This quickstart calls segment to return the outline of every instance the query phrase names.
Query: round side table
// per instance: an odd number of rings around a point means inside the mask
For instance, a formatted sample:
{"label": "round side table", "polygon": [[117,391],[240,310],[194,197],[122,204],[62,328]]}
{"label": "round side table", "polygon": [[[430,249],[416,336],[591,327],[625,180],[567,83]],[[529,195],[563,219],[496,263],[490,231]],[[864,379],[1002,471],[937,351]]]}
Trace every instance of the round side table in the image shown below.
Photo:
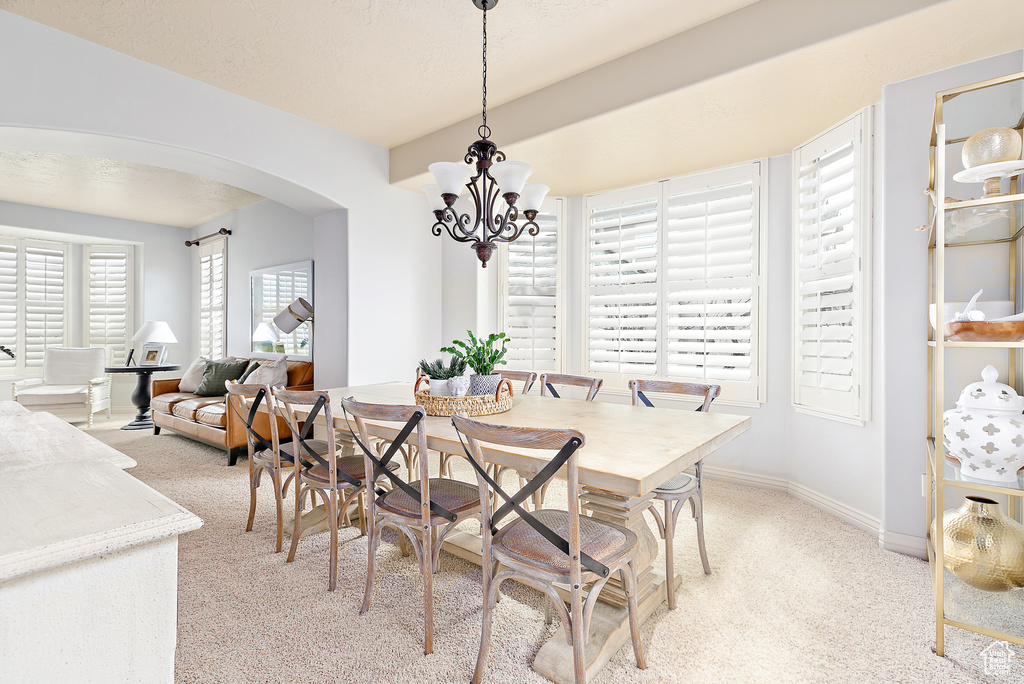
{"label": "round side table", "polygon": [[108,373],[137,373],[137,385],[130,399],[139,411],[133,421],[121,427],[122,430],[134,430],[149,429],[155,427],[151,420],[150,409],[151,394],[150,385],[150,376],[155,372],[180,370],[182,366],[173,364],[156,365],[111,366],[104,369]]}

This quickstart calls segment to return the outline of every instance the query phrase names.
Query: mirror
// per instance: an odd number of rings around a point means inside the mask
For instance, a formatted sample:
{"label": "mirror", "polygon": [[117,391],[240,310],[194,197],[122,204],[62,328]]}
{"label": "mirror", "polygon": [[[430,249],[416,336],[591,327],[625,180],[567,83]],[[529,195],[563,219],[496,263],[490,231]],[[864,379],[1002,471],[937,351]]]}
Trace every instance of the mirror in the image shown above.
{"label": "mirror", "polygon": [[274,325],[273,318],[297,298],[302,298],[313,304],[312,281],[313,261],[303,261],[250,271],[251,313],[251,353],[254,358],[275,358],[284,353],[291,360],[312,361],[312,320],[305,321],[290,333],[284,333]]}

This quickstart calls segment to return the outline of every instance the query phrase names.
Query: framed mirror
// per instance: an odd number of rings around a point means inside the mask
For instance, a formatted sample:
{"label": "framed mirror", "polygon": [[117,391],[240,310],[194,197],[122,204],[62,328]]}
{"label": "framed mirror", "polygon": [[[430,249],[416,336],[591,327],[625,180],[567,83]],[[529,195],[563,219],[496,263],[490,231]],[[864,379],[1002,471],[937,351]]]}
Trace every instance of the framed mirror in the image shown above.
{"label": "framed mirror", "polygon": [[312,320],[305,321],[289,333],[282,332],[273,322],[274,317],[299,297],[313,304],[313,262],[308,260],[250,271],[251,315],[251,356],[255,358],[277,358],[284,354],[291,360],[312,361],[313,351]]}

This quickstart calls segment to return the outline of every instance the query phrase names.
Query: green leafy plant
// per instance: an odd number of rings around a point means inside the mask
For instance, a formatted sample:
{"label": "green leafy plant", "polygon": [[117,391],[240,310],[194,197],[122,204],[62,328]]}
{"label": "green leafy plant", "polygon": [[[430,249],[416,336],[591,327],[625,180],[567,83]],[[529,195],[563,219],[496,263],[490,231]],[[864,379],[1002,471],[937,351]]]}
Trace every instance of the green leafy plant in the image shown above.
{"label": "green leafy plant", "polygon": [[444,359],[440,358],[433,361],[428,361],[424,359],[420,361],[419,367],[428,378],[438,380],[444,380],[463,375],[465,373],[467,366],[466,360],[454,355],[446,366]]}
{"label": "green leafy plant", "polygon": [[[508,340],[505,333],[493,333],[485,339],[477,338],[471,331],[467,329],[468,341],[454,340],[451,346],[442,348],[440,351],[452,354],[456,357],[464,360],[467,365],[478,375],[488,375],[493,373],[496,365],[506,363],[503,358],[507,351],[506,346]],[[502,345],[497,349],[496,344],[500,340]]]}

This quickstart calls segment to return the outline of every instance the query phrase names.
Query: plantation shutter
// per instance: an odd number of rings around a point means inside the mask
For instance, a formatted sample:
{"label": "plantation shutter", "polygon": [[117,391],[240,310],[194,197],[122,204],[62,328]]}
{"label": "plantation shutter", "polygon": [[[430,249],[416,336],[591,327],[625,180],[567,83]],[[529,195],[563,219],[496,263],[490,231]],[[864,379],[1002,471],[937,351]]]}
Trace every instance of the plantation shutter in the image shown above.
{"label": "plantation shutter", "polygon": [[[756,375],[756,300],[754,296],[759,270],[758,242],[760,165],[755,163],[680,178],[667,182],[665,204],[665,258],[666,346],[665,373],[666,377],[723,385],[723,393],[735,399],[758,399],[750,382]],[[747,387],[725,387],[732,382],[747,383]]]}
{"label": "plantation shutter", "polygon": [[516,240],[507,244],[507,298],[505,306],[505,330],[509,337],[506,369],[516,370],[561,372],[561,316],[559,274],[559,229],[561,210],[561,199],[547,199],[535,220],[540,230],[536,237],[525,233]]}
{"label": "plantation shutter", "polygon": [[200,300],[199,309],[200,355],[210,359],[218,359],[225,356],[226,344],[226,239],[220,238],[200,242]]}
{"label": "plantation shutter", "polygon": [[107,348],[110,365],[118,365],[126,359],[133,328],[131,317],[133,285],[132,247],[125,245],[87,245],[84,250],[87,279],[87,332],[85,344],[91,347],[101,346]]}
{"label": "plantation shutter", "polygon": [[23,368],[41,368],[45,349],[52,346],[66,346],[66,320],[67,316],[66,281],[66,244],[25,240],[24,245],[24,363]]}
{"label": "plantation shutter", "polygon": [[658,237],[660,188],[656,183],[638,188],[588,197],[586,209],[588,273],[587,330],[588,372],[632,376],[652,376],[658,373]]}
{"label": "plantation shutter", "polygon": [[[18,338],[19,326],[19,288],[18,265],[18,244],[16,240],[0,237],[0,344],[9,349],[17,356],[21,357],[21,343]],[[17,367],[17,361],[0,352],[0,372],[14,372]]]}
{"label": "plantation shutter", "polygon": [[863,264],[868,253],[867,236],[870,219],[868,194],[869,148],[865,142],[863,114],[859,114],[794,151],[795,191],[794,273],[795,277],[794,403],[808,409],[860,420],[866,420],[863,385],[866,380],[869,337],[867,307],[870,294]]}

